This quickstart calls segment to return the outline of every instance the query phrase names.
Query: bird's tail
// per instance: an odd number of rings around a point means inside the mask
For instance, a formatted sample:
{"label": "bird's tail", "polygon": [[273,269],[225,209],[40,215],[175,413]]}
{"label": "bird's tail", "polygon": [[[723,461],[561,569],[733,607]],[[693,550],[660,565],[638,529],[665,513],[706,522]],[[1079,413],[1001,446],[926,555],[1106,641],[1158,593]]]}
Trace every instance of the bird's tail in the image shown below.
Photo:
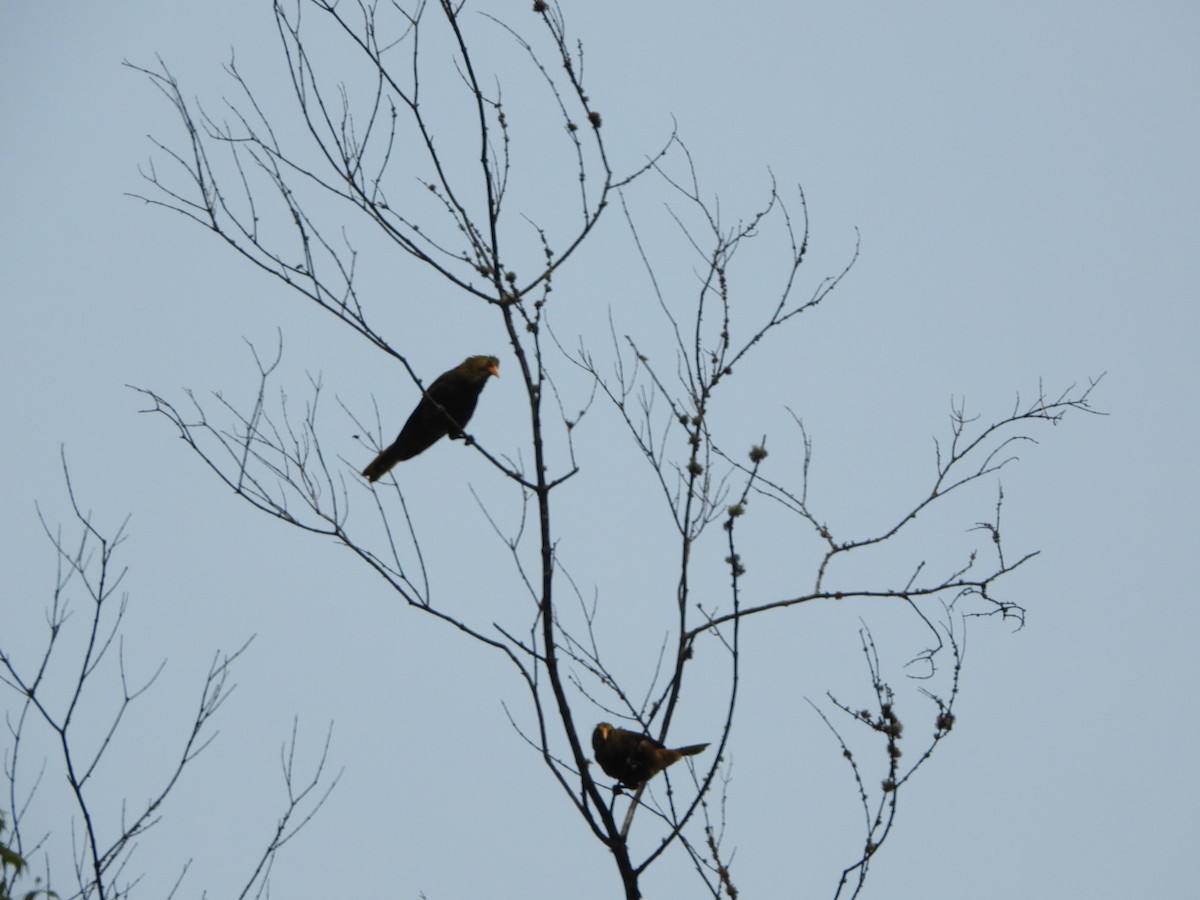
{"label": "bird's tail", "polygon": [[399,462],[410,457],[403,455],[403,449],[398,446],[399,442],[397,441],[380,453],[361,473],[369,482],[374,482],[382,477]]}
{"label": "bird's tail", "polygon": [[695,755],[700,753],[708,747],[710,743],[703,743],[701,744],[691,745],[675,749],[674,752],[681,757]]}

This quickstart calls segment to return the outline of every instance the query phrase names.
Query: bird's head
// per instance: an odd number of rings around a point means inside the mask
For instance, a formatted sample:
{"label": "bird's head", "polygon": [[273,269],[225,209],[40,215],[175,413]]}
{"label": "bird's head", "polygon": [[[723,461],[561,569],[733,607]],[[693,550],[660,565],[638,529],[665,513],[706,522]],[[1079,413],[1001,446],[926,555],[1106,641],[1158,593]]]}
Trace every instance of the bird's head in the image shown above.
{"label": "bird's head", "polygon": [[468,357],[459,368],[468,371],[480,380],[485,380],[490,376],[500,377],[498,357],[486,355]]}

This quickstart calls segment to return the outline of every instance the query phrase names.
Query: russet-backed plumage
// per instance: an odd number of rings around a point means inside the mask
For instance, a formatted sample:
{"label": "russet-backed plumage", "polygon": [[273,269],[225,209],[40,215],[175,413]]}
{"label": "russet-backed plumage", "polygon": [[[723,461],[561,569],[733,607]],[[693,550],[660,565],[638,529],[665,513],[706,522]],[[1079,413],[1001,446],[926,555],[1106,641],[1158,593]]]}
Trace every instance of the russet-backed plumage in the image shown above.
{"label": "russet-backed plumage", "polygon": [[490,376],[499,377],[499,362],[495,356],[472,356],[456,367],[440,375],[427,389],[394,442],[384,450],[363,470],[362,475],[370,482],[376,481],[398,463],[421,453],[443,436],[458,440],[474,412],[479,395]]}
{"label": "russet-backed plumage", "polygon": [[636,790],[656,774],[684,757],[700,753],[710,745],[706,743],[671,749],[652,737],[612,726],[608,723],[599,723],[593,732],[592,741],[595,758],[605,773],[619,781],[623,786]]}

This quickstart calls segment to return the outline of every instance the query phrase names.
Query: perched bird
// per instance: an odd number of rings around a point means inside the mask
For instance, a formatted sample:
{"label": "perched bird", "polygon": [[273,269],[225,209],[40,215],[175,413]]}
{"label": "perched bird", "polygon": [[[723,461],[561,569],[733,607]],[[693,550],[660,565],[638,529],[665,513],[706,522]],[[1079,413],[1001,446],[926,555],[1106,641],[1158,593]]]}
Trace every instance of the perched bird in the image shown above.
{"label": "perched bird", "polygon": [[362,475],[371,483],[384,476],[398,462],[409,459],[427,449],[440,438],[447,435],[453,440],[463,437],[463,430],[473,414],[479,396],[489,376],[499,377],[499,360],[493,356],[472,356],[456,367],[442,374],[427,387],[419,403],[406,422],[395,441],[378,455],[363,471]]}
{"label": "perched bird", "polygon": [[619,780],[623,786],[636,790],[656,774],[684,757],[701,753],[709,744],[705,743],[670,749],[652,737],[612,726],[608,723],[599,723],[592,734],[592,744],[596,760],[607,775]]}

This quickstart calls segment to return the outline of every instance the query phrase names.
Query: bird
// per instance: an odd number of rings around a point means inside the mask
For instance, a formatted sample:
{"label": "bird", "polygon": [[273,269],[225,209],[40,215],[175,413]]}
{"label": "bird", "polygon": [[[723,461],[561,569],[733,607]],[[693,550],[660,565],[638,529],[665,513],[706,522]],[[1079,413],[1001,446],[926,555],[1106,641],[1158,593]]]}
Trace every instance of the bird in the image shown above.
{"label": "bird", "polygon": [[463,438],[463,430],[473,414],[479,395],[490,376],[499,377],[499,360],[494,356],[480,355],[468,357],[463,363],[443,373],[426,388],[421,399],[393,443],[381,452],[361,473],[369,482],[375,482],[399,462],[414,457],[427,449],[440,438],[447,435],[452,439]]}
{"label": "bird", "polygon": [[605,773],[616,779],[625,787],[635,790],[641,787],[656,774],[686,756],[698,754],[708,747],[708,743],[697,744],[673,749],[666,748],[661,742],[647,735],[618,728],[606,722],[601,722],[595,727],[592,737],[592,742],[595,758]]}

